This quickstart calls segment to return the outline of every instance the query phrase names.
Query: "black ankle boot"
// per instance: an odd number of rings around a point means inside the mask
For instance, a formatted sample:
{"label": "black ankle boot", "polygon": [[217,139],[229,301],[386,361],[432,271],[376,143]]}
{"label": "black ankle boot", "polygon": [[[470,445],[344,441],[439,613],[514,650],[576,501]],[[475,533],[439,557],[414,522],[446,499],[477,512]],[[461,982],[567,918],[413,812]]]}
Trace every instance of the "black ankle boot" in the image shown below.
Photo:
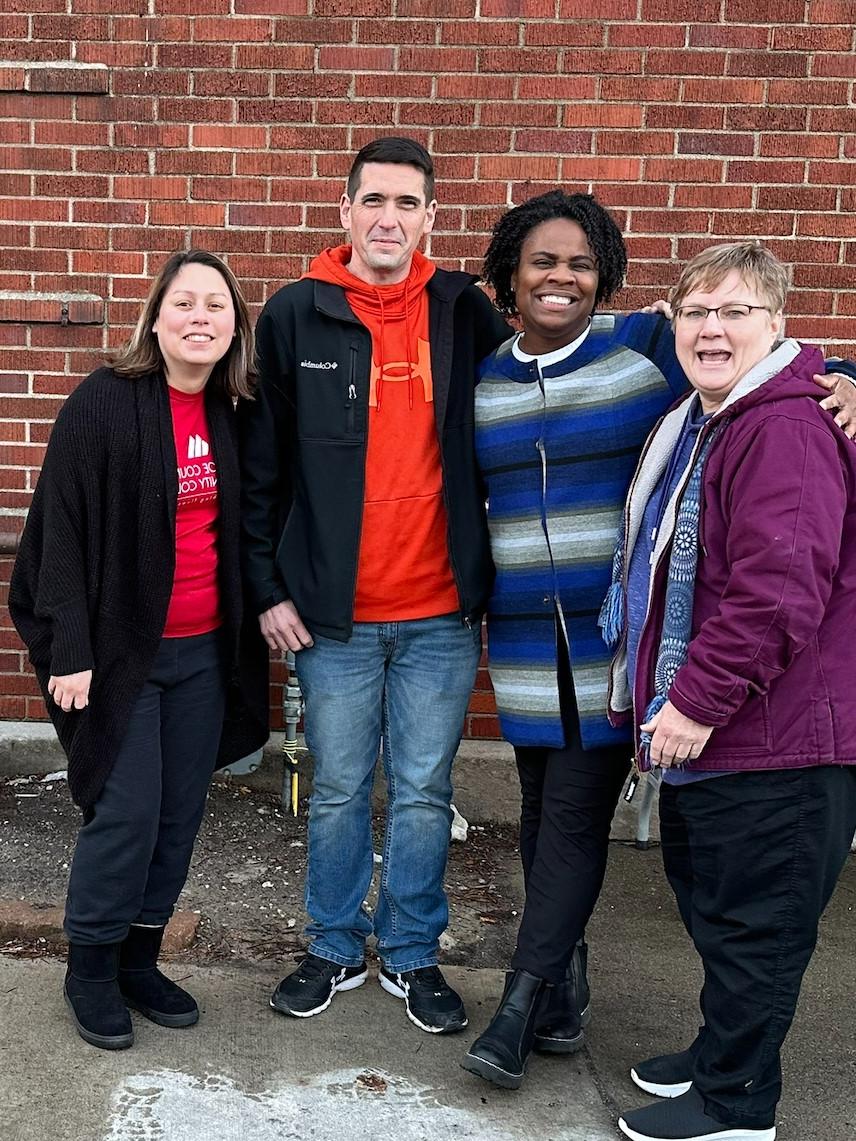
{"label": "black ankle boot", "polygon": [[159,1025],[172,1028],[186,1027],[195,1024],[200,1016],[197,1003],[189,993],[170,980],[157,969],[157,962],[164,933],[164,927],[149,927],[132,925],[121,947],[118,982],[125,1003]]}
{"label": "black ankle boot", "polygon": [[589,986],[586,973],[587,963],[587,945],[581,940],[575,947],[564,981],[548,989],[545,993],[537,1020],[533,1049],[539,1052],[559,1054],[573,1054],[584,1046],[584,1029],[591,1019]]}
{"label": "black ankle boot", "polygon": [[482,1077],[496,1085],[516,1090],[522,1083],[527,1059],[532,1047],[536,1017],[546,985],[546,981],[523,970],[507,972],[504,992],[500,1004],[487,1029],[473,1044],[461,1064],[463,1068]]}
{"label": "black ankle boot", "polygon": [[120,944],[88,944],[70,943],[68,955],[68,966],[64,987],[64,996],[80,1036],[88,1043],[103,1049],[123,1049],[132,1046],[134,1038],[130,1016],[118,986],[117,975]]}

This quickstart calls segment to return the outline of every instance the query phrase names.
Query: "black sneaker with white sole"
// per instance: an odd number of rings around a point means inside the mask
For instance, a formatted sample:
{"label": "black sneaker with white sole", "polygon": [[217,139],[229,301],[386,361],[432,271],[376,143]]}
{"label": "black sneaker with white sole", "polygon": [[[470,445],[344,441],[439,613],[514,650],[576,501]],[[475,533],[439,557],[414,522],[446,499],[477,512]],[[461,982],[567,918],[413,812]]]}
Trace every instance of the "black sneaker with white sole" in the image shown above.
{"label": "black sneaker with white sole", "polygon": [[324,1011],[330,1004],[335,993],[357,988],[364,983],[367,977],[367,968],[365,962],[357,966],[343,966],[315,955],[309,952],[294,971],[280,982],[270,1000],[270,1006],[282,1013],[300,1018],[310,1017]]}
{"label": "black sneaker with white sole", "polygon": [[693,1056],[690,1050],[654,1057],[638,1064],[630,1070],[630,1075],[635,1084],[644,1091],[657,1097],[666,1098],[675,1098],[687,1092],[692,1084]]}
{"label": "black sneaker with white sole", "polygon": [[707,1113],[703,1099],[694,1086],[688,1092],[671,1099],[658,1101],[622,1115],[618,1123],[620,1131],[633,1141],[775,1141],[776,1133],[775,1124],[762,1128],[718,1121]]}
{"label": "black sneaker with white sole", "polygon": [[468,1022],[462,998],[449,985],[438,967],[431,966],[404,972],[395,972],[382,966],[378,976],[379,983],[386,992],[405,1001],[408,1018],[421,1029],[430,1033],[453,1033],[464,1029]]}

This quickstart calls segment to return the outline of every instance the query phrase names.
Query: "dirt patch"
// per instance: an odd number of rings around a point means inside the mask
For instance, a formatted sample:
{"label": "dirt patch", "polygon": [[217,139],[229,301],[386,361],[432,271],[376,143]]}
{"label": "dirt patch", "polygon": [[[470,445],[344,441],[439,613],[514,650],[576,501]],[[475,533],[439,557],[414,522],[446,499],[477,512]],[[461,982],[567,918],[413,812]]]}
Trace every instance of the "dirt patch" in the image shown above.
{"label": "dirt patch", "polygon": [[[302,802],[297,819],[283,809],[278,796],[239,784],[214,783],[188,878],[178,906],[201,915],[197,942],[186,955],[195,961],[283,961],[299,956],[304,948],[303,888],[306,864],[306,804]],[[523,893],[515,828],[507,824],[471,825],[467,841],[452,843],[446,880],[451,920],[443,941],[443,962],[479,967],[505,966],[512,951]],[[1,897],[25,901],[39,908],[62,905],[80,817],[62,780],[46,782],[34,777],[0,782],[0,865],[3,869]],[[1,948],[8,953],[27,955],[57,952],[56,942],[42,937]],[[382,844],[383,816],[374,819],[375,850]],[[368,903],[376,896],[377,866]]]}

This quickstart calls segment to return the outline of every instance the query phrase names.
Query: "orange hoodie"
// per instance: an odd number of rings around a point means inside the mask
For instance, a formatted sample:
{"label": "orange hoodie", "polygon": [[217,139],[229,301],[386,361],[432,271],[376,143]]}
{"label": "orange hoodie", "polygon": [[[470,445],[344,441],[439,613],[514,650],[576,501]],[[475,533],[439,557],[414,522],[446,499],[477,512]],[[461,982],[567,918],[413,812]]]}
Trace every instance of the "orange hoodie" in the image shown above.
{"label": "orange hoodie", "polygon": [[372,335],[372,369],[368,399],[368,429],[363,516],[354,609],[354,621],[396,621],[424,618],[457,611],[460,604],[448,556],[446,511],[443,496],[441,463],[434,413],[426,286],[436,267],[416,251],[407,279],[399,284],[376,286],[354,276],[346,267],[351,255],[350,245],[327,250],[314,259],[306,276],[342,286],[353,312]]}

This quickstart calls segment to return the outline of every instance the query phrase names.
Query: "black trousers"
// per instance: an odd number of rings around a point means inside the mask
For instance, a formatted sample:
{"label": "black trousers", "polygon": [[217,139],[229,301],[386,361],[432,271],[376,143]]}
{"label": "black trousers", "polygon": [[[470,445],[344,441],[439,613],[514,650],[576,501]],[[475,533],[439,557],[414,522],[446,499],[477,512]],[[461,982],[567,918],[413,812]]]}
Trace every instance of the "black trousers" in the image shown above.
{"label": "black trousers", "polygon": [[185,881],[214,766],[222,728],[225,694],[225,658],[220,631],[191,637],[162,639],[152,671],[133,709],[117,759],[92,812],[80,830],[71,869],[64,925],[69,941],[91,944],[123,941],[132,922],[159,926],[168,922]]}
{"label": "black trousers", "polygon": [[703,1096],[709,1113],[726,1124],[755,1128],[770,1128],[781,1092],[780,1050],[792,1022],[803,976],[816,944],[818,923],[846,859],[856,824],[856,766],[824,766],[792,770],[742,772],[681,786],[662,784],[660,803],[661,837],[665,869],[683,920],[704,965],[704,982],[700,1001],[705,1024],[693,1045],[695,1086]]}
{"label": "black trousers", "polygon": [[581,743],[579,719],[566,655],[560,655],[559,681],[566,746],[560,749],[530,747],[514,748],[522,792],[520,847],[527,896],[512,965],[555,983],[562,982],[576,942],[582,937],[602,886],[606,867],[610,827],[618,797],[630,766],[632,745],[584,750]]}

